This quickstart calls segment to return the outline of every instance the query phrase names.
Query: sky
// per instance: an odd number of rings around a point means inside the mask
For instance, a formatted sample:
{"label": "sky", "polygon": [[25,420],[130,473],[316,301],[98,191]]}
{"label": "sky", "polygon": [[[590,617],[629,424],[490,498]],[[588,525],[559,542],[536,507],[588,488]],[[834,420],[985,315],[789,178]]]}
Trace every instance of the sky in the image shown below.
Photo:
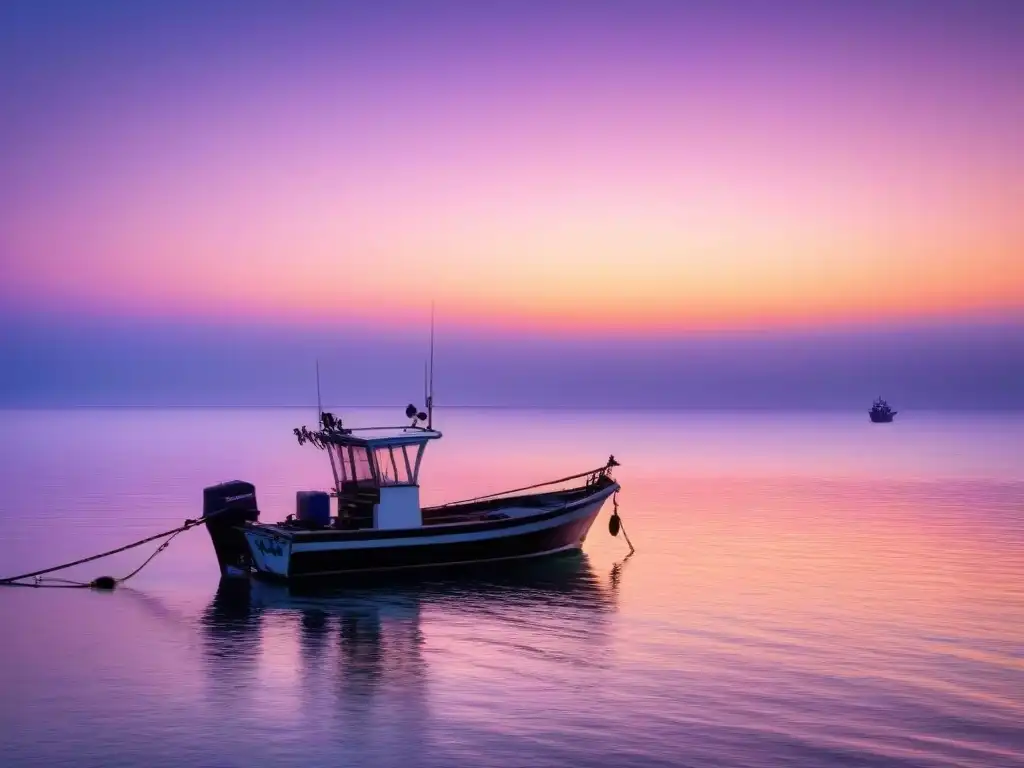
{"label": "sky", "polygon": [[305,397],[314,358],[338,369],[337,396],[364,403],[419,387],[430,302],[436,305],[449,402],[530,403],[860,404],[883,392],[922,407],[1024,405],[1020,358],[1024,326],[1024,4],[1016,2],[587,2],[71,2],[7,0],[0,13],[0,402],[283,402]]}

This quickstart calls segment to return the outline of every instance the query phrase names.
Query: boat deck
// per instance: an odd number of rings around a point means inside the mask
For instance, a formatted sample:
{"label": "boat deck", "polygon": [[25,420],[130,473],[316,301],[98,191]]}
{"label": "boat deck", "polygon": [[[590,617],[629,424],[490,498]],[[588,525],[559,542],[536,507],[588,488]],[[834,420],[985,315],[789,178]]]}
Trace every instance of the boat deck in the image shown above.
{"label": "boat deck", "polygon": [[[499,520],[523,518],[550,512],[579,499],[595,494],[611,483],[602,483],[570,489],[518,496],[510,496],[422,508],[423,527],[440,527],[490,522]],[[342,532],[359,533],[374,529],[365,527],[351,528],[339,526],[336,518],[332,518],[334,525],[322,528],[312,528],[294,521],[273,524],[267,523],[249,524],[257,528],[290,539],[300,534],[304,540],[321,534],[334,536]]]}

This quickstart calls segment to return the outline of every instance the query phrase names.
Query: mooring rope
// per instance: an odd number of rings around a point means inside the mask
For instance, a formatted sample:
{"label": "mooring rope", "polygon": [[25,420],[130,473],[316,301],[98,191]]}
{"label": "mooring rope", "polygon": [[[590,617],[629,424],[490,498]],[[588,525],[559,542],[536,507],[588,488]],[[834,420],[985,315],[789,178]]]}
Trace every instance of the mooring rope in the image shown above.
{"label": "mooring rope", "polygon": [[[224,509],[196,519],[186,519],[182,526],[153,535],[121,547],[74,561],[19,575],[0,579],[0,586],[67,588],[81,588],[112,589],[134,577],[160,553],[164,550],[177,535],[194,527],[205,524],[214,517],[230,510]],[[140,566],[126,576],[119,579],[111,576],[101,576],[88,583],[59,578],[43,579],[45,575],[104,558],[132,549],[162,538],[166,539]],[[499,497],[509,494],[553,485],[589,476],[602,476],[619,463],[610,455],[608,462],[602,467],[559,479],[455,502],[450,502],[432,508],[436,509]],[[617,534],[620,527],[632,553],[634,548],[627,535],[618,514],[617,491],[613,496],[614,511],[609,526],[613,536]],[[33,578],[32,582],[25,581]]]}
{"label": "mooring rope", "polygon": [[[198,519],[187,519],[182,526],[150,536],[122,547],[60,565],[11,577],[0,579],[0,586],[67,588],[88,588],[111,589],[125,582],[137,574],[168,546],[177,535],[194,527],[207,523],[211,519],[229,510],[224,509]],[[79,582],[61,578],[41,579],[46,574],[56,572],[123,552],[162,538],[167,538],[140,566],[126,576],[119,579],[109,576],[101,576],[89,582]],[[25,581],[32,578],[32,582]]]}

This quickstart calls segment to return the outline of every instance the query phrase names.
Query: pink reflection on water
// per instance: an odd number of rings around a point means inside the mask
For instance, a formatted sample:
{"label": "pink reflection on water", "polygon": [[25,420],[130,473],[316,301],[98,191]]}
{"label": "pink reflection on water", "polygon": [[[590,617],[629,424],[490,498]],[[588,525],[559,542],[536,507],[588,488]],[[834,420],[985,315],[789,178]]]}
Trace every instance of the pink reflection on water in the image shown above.
{"label": "pink reflection on water", "polygon": [[[429,743],[455,754],[466,745],[487,745],[490,756],[570,754],[581,745],[653,760],[677,757],[739,766],[766,754],[789,760],[792,749],[806,749],[804,764],[827,764],[838,752],[911,764],[1020,765],[1019,719],[1024,713],[1019,628],[1024,624],[1024,524],[1019,513],[1024,484],[1016,458],[1022,435],[1020,417],[907,414],[907,421],[879,428],[855,415],[546,413],[447,411],[440,421],[446,437],[427,454],[423,497],[438,501],[523,485],[595,467],[616,454],[622,518],[638,552],[624,562],[626,542],[608,535],[606,507],[588,538],[580,570],[544,584],[446,587],[410,593],[358,594],[326,602],[263,591],[240,605],[221,598],[209,541],[199,532],[180,537],[125,590],[110,594],[0,590],[0,633],[5,691],[20,705],[4,719],[30,734],[46,719],[69,722],[69,739],[85,743],[131,711],[184,756],[190,748],[171,734],[185,721],[201,749],[246,751],[248,733],[261,732],[260,753],[280,757],[301,742],[339,743],[362,756],[421,750]],[[182,411],[2,413],[16,450],[3,463],[4,570],[38,567],[117,545],[198,514],[203,485],[235,477],[254,481],[268,520],[291,512],[296,488],[325,487],[331,475],[324,454],[296,445],[290,429],[311,420],[304,411]],[[139,551],[102,565],[102,572],[126,573],[149,553]],[[47,436],[62,430],[68,437],[56,450]],[[361,412],[351,418],[377,421],[385,414]]]}

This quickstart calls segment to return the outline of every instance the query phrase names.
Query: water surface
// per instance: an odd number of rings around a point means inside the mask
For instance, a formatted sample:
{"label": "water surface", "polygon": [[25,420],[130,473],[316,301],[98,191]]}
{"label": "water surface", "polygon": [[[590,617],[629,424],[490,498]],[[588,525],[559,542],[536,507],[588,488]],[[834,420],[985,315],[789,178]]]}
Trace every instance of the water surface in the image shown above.
{"label": "water surface", "polygon": [[[0,589],[0,764],[6,766],[230,766],[272,765],[477,766],[1024,766],[1024,416],[902,412],[892,425],[871,425],[864,414],[437,411],[445,438],[430,448],[423,467],[424,502],[446,501],[591,469],[616,454],[622,517],[637,553],[607,533],[607,507],[591,532],[583,555],[512,578],[296,595],[281,587],[220,588],[212,550],[204,530],[186,532],[127,585],[112,593],[57,589]],[[295,490],[327,487],[330,472],[322,453],[296,444],[290,430],[311,416],[296,410],[88,410],[0,412],[0,565],[4,576],[88,555],[173,526],[200,513],[202,486],[237,477],[254,481],[265,520],[292,512]],[[71,578],[127,574],[149,555],[148,547],[72,570]],[[398,410],[345,414],[350,424],[402,419]]]}

